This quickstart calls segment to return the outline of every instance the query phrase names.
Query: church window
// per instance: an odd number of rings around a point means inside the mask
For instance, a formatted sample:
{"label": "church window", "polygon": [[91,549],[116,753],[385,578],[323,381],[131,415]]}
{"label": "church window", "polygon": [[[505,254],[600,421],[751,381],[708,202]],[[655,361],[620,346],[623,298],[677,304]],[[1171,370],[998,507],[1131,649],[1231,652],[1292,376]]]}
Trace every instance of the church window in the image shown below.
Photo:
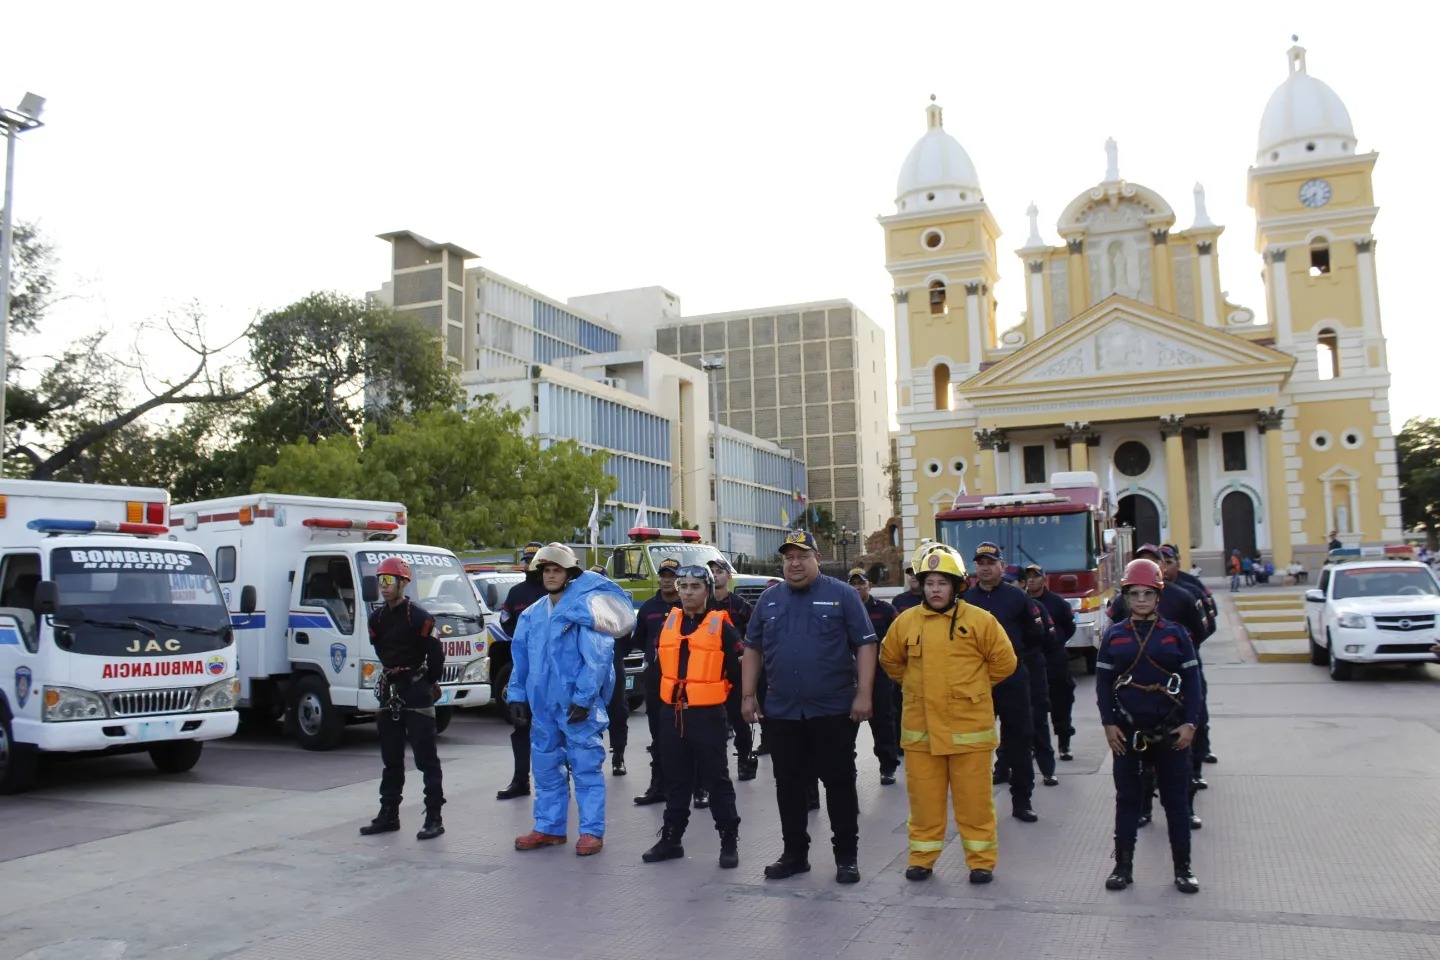
{"label": "church window", "polygon": [[1046,482],[1045,446],[1041,445],[1025,445],[1023,451],[1024,484],[1042,484]]}
{"label": "church window", "polygon": [[1222,446],[1223,468],[1225,472],[1239,472],[1247,469],[1246,440],[1244,431],[1226,431],[1221,435]]}
{"label": "church window", "polygon": [[934,280],[929,283],[929,307],[931,315],[944,315],[948,312],[946,301],[946,287],[944,282],[940,280]]}
{"label": "church window", "polygon": [[1330,253],[1328,245],[1323,239],[1317,239],[1310,245],[1310,268],[1309,273],[1311,277],[1316,277],[1329,274],[1331,269],[1330,260]]}
{"label": "church window", "polygon": [[943,238],[939,231],[932,230],[925,233],[922,241],[924,246],[929,249],[935,249],[941,246]]}
{"label": "church window", "polygon": [[934,385],[934,395],[935,411],[947,411],[951,409],[951,393],[950,370],[947,364],[941,363],[935,366],[933,371]]}
{"label": "church window", "polygon": [[1317,365],[1318,379],[1322,381],[1336,379],[1340,377],[1340,361],[1338,335],[1332,330],[1326,329],[1319,332],[1317,339]]}
{"label": "church window", "polygon": [[937,459],[929,459],[924,466],[924,471],[927,476],[935,477],[940,475],[943,468],[941,462]]}
{"label": "church window", "polygon": [[1130,477],[1138,477],[1147,472],[1150,467],[1152,458],[1148,446],[1138,441],[1131,440],[1120,444],[1115,451],[1113,458],[1114,465],[1121,474]]}
{"label": "church window", "polygon": [[926,197],[927,201],[934,201],[936,195],[932,192],[933,193],[927,193]]}
{"label": "church window", "polygon": [[1349,429],[1344,432],[1341,437],[1342,445],[1348,449],[1357,449],[1363,444],[1363,435],[1358,429]]}

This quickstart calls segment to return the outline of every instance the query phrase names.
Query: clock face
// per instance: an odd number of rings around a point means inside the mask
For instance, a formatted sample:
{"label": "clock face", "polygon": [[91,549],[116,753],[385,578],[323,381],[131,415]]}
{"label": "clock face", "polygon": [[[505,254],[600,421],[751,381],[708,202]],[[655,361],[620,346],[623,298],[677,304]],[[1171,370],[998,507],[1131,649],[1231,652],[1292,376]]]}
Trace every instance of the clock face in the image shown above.
{"label": "clock face", "polygon": [[1299,198],[1304,205],[1311,208],[1318,208],[1324,206],[1331,198],[1332,191],[1328,182],[1322,179],[1311,179],[1301,185],[1299,192]]}

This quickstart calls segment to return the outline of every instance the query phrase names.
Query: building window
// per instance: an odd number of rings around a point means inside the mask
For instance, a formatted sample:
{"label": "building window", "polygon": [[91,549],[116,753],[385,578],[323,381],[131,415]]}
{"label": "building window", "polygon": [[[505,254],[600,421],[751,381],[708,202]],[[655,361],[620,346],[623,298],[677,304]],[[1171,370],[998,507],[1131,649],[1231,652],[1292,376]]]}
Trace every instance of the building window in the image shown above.
{"label": "building window", "polygon": [[1310,251],[1310,268],[1309,273],[1311,277],[1323,276],[1330,273],[1330,253],[1327,242],[1322,239],[1317,239],[1311,242]]}
{"label": "building window", "polygon": [[1246,445],[1245,433],[1241,431],[1228,431],[1223,433],[1221,438],[1222,442],[1223,469],[1227,472],[1239,472],[1247,469]]}
{"label": "building window", "polygon": [[1338,335],[1332,330],[1326,329],[1319,332],[1317,336],[1317,357],[1318,379],[1324,381],[1340,378],[1340,361]]}
{"label": "building window", "polygon": [[1151,453],[1146,445],[1138,441],[1131,440],[1123,443],[1117,448],[1113,456],[1114,465],[1119,472],[1128,477],[1138,477],[1147,472],[1151,464]]}
{"label": "building window", "polygon": [[928,249],[936,249],[940,247],[943,242],[943,234],[937,230],[932,230],[926,232],[923,236],[922,241],[924,246]]}
{"label": "building window", "polygon": [[1025,445],[1023,451],[1024,484],[1043,484],[1047,477],[1046,470],[1045,449],[1044,445]]}
{"label": "building window", "polygon": [[942,280],[932,280],[929,285],[929,307],[931,315],[943,315],[947,314],[946,297],[946,286]]}
{"label": "building window", "polygon": [[950,372],[947,364],[941,363],[934,366],[933,379],[935,411],[947,411],[951,409],[951,395]]}

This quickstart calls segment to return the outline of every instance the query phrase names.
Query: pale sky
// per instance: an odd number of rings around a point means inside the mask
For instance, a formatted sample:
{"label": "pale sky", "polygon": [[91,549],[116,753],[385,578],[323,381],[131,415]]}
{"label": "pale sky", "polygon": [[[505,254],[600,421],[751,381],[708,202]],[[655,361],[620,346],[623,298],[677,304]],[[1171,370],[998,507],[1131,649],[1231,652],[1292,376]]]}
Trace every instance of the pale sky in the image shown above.
{"label": "pale sky", "polygon": [[1434,414],[1433,299],[1436,200],[1432,5],[1373,3],[847,4],[341,3],[51,3],[8,6],[0,101],[14,107],[27,89],[47,97],[46,126],[21,138],[16,175],[16,216],[38,221],[62,254],[64,278],[84,296],[62,308],[63,335],[101,324],[119,332],[197,300],[219,334],[319,288],[360,295],[388,278],[388,247],[373,235],[403,228],[480,253],[480,263],[556,298],[659,283],[678,294],[688,315],[845,296],[889,330],[894,324],[877,215],[893,212],[896,176],[936,94],[948,129],[968,149],[1001,229],[1000,325],[1020,321],[1027,204],[1036,202],[1046,242],[1064,205],[1104,177],[1104,139],[1117,138],[1121,176],[1159,191],[1189,227],[1194,183],[1204,183],[1211,219],[1227,228],[1218,246],[1222,283],[1232,300],[1265,315],[1253,215],[1244,200],[1262,107],[1284,76],[1292,32],[1308,50],[1308,68],[1345,100],[1363,151],[1377,150],[1377,271],[1393,381],[1393,421]]}

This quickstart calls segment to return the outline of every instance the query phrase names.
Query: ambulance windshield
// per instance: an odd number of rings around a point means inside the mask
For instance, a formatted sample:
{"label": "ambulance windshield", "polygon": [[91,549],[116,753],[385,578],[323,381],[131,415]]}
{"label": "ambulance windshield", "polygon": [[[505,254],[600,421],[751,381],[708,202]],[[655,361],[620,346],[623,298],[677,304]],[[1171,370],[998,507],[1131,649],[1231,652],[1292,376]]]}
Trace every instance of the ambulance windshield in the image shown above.
{"label": "ambulance windshield", "polygon": [[50,553],[50,577],[56,585],[60,602],[55,617],[55,643],[72,653],[109,656],[164,656],[217,650],[231,643],[230,619],[223,596],[205,556],[186,550],[166,550],[162,544],[143,543],[132,549],[57,549]]}
{"label": "ambulance windshield", "polygon": [[388,550],[365,550],[356,555],[361,577],[375,576],[380,563],[387,557],[399,556],[409,564],[414,575],[406,590],[406,596],[430,613],[446,634],[463,635],[480,632],[483,625],[475,590],[460,561],[450,555]]}

